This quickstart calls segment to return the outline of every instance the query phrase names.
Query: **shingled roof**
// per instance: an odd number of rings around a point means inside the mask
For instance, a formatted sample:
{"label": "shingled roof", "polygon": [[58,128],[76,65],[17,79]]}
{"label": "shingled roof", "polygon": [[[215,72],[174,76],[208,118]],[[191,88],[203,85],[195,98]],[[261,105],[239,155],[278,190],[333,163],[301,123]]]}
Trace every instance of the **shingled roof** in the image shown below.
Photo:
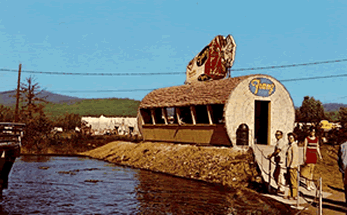
{"label": "shingled roof", "polygon": [[232,90],[243,80],[254,75],[249,75],[247,76],[242,76],[231,78],[202,82],[196,82],[189,84],[164,88],[157,89],[151,92],[144,97],[140,105],[140,108],[170,107],[184,106],[195,105],[218,104],[225,104]]}

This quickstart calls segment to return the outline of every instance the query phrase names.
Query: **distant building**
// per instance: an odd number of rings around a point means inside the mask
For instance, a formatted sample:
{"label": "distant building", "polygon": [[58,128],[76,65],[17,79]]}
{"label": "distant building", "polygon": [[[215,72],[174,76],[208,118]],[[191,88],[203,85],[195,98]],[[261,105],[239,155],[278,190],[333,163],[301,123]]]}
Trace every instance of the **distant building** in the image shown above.
{"label": "distant building", "polygon": [[[84,124],[84,127],[89,128],[91,135],[117,134],[122,135],[132,135],[139,134],[139,131],[136,117],[106,117],[102,115],[99,117],[82,117],[82,124]],[[82,130],[84,129],[82,126]]]}

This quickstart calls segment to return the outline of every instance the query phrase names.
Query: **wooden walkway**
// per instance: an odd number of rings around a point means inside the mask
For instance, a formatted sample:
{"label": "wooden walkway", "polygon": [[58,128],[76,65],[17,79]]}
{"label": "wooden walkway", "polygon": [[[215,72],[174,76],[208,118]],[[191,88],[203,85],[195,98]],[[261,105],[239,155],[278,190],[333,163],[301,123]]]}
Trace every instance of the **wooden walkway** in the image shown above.
{"label": "wooden walkway", "polygon": [[[276,184],[272,175],[275,168],[275,165],[272,158],[271,167],[270,164],[269,159],[267,159],[267,155],[271,154],[274,150],[274,146],[256,144],[252,145],[255,156],[257,162],[260,169],[262,173],[263,180],[269,185],[270,190],[274,190],[277,189],[277,184]],[[303,182],[301,179],[301,185],[298,189],[299,195],[299,204],[301,205],[305,204],[310,203],[317,197],[318,200],[318,192],[316,189],[311,191],[307,190],[306,186],[302,186]],[[296,206],[298,200],[293,200],[283,199],[284,196],[288,195],[289,187],[285,185],[285,194],[270,194],[263,194],[263,195],[274,199],[283,203],[292,205]],[[299,147],[299,161],[302,165],[303,161],[303,147]],[[331,195],[331,193],[325,192],[323,190],[323,199]]]}

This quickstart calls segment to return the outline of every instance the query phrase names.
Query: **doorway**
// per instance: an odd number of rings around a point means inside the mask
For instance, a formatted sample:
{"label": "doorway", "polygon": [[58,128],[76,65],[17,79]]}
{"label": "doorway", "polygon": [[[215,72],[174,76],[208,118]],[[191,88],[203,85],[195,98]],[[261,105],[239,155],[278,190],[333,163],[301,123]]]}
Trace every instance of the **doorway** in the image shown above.
{"label": "doorway", "polygon": [[270,101],[255,101],[255,108],[254,129],[254,133],[255,143],[260,144],[267,145],[269,144],[269,140],[270,116],[270,111],[269,113],[270,107]]}

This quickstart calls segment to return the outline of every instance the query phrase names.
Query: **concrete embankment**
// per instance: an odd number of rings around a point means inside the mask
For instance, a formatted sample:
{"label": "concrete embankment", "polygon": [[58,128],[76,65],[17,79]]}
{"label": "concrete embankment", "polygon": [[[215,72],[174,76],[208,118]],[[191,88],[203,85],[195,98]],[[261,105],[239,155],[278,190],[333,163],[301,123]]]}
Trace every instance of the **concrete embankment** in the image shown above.
{"label": "concrete embankment", "polygon": [[149,142],[133,143],[120,141],[116,141],[80,154],[89,157],[104,160],[109,162],[157,172],[159,172],[181,177],[199,180],[211,183],[216,183],[235,188],[238,187],[247,187],[252,182],[259,180],[259,173],[257,169],[252,150],[242,151],[231,148],[223,147],[207,147],[169,143]]}

